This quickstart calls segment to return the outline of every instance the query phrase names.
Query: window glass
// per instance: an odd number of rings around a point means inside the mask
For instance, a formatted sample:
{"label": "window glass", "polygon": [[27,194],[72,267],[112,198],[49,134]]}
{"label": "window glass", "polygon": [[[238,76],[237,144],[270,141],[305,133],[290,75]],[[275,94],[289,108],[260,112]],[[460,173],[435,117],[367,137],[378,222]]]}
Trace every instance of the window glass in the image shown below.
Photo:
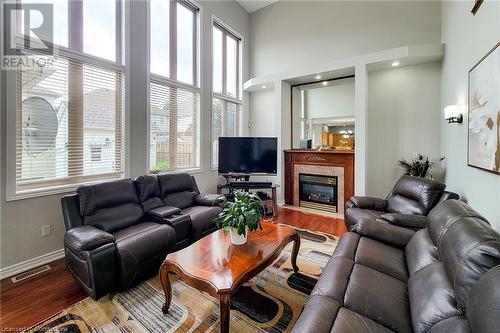
{"label": "window glass", "polygon": [[83,1],[83,52],[112,61],[116,61],[116,18],[116,0],[94,0],[90,1]]}
{"label": "window glass", "polygon": [[169,69],[170,65],[169,49],[170,45],[169,41],[170,21],[169,11],[170,1],[162,0],[150,0],[150,71],[155,74],[167,77],[171,74]]}
{"label": "window glass", "polygon": [[237,87],[237,58],[238,50],[237,52],[238,45],[237,41],[230,36],[226,36],[226,46],[227,44],[226,54],[227,68],[226,72],[227,88],[226,88],[228,96],[236,97],[238,88]]}
{"label": "window glass", "polygon": [[[51,4],[53,7],[53,26],[52,39],[54,40],[48,41],[58,45],[68,47],[68,0],[22,0],[22,3],[31,4],[35,4],[39,3],[46,4]],[[29,19],[34,20],[31,24],[33,26],[38,26],[36,20],[43,20],[42,16],[34,15]],[[21,25],[20,28],[22,32],[24,28],[23,21],[21,21]],[[32,35],[31,35],[33,37],[37,37]]]}
{"label": "window glass", "polygon": [[213,91],[217,93],[222,93],[222,89],[223,55],[223,35],[221,30],[216,27],[213,27],[213,74]]}
{"label": "window glass", "polygon": [[194,30],[193,32],[194,24],[194,13],[189,9],[178,3],[177,6],[177,80],[189,84],[193,84],[194,64]]}

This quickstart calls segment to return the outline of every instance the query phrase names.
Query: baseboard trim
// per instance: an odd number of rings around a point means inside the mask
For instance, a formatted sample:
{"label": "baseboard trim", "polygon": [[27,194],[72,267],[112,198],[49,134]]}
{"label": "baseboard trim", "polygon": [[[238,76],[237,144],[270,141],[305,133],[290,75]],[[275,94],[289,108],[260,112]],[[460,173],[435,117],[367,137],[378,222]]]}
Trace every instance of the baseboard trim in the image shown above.
{"label": "baseboard trim", "polygon": [[0,269],[0,280],[2,280],[36,267],[43,265],[62,258],[65,256],[63,248],[58,250],[54,251],[35,258],[24,261],[4,268]]}

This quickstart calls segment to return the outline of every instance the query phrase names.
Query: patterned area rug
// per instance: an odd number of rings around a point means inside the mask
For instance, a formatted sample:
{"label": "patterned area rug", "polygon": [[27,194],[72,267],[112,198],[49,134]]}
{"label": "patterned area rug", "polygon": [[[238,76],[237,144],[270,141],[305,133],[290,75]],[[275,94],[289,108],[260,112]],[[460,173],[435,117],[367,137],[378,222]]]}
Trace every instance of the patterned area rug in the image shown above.
{"label": "patterned area rug", "polygon": [[[178,333],[189,332],[219,332],[219,306],[217,300],[207,294],[194,289],[172,275],[173,300],[168,315],[162,315],[161,307],[165,299],[158,276],[150,279],[125,292],[106,296],[97,301],[87,298],[75,304],[53,317],[26,332],[78,333],[95,332],[128,332],[132,333],[153,332],[174,332]],[[241,333],[266,332],[274,333],[289,332],[300,314],[308,296],[337,244],[337,239],[327,234],[317,233],[297,229],[301,239],[301,247],[297,262],[300,270],[298,274],[293,273],[290,261],[292,244],[288,245],[275,262],[247,283],[241,286],[231,298],[231,312],[230,331]]]}

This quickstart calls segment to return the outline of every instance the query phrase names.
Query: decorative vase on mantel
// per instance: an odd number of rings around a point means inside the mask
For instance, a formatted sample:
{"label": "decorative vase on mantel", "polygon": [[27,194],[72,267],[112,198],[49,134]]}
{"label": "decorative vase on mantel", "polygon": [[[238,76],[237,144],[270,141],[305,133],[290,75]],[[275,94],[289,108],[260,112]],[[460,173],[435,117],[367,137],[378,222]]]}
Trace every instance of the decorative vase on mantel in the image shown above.
{"label": "decorative vase on mantel", "polygon": [[240,192],[235,194],[234,202],[228,202],[223,210],[215,220],[218,227],[222,229],[226,236],[229,231],[231,243],[234,245],[242,245],[246,244],[249,233],[258,229],[262,230],[260,222],[264,211],[262,202],[254,193]]}

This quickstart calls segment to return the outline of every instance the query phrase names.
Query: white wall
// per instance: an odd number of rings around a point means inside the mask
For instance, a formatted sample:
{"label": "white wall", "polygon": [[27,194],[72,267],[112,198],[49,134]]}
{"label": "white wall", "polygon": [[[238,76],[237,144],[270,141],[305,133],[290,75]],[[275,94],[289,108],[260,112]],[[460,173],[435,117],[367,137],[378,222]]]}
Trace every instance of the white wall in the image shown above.
{"label": "white wall", "polygon": [[[2,97],[0,119],[1,146],[0,209],[0,269],[62,248],[64,232],[60,202],[61,194],[8,202],[5,201],[5,127],[5,105]],[[197,1],[201,6],[201,35],[202,41],[201,70],[202,94],[201,103],[202,135],[201,142],[203,143],[201,159],[202,172],[195,174],[201,191],[216,191],[217,175],[210,167],[210,154],[211,72],[211,20],[214,15],[240,33],[243,38],[243,82],[249,78],[249,39],[250,21],[249,16],[237,2],[219,1]],[[131,178],[146,173],[148,164],[145,157],[145,151],[148,147],[148,137],[145,131],[147,122],[146,109],[146,74],[143,69],[146,65],[146,55],[145,48],[147,37],[143,23],[146,19],[146,12],[141,8],[145,1],[129,1],[132,7],[131,18],[136,25],[131,32],[130,51],[127,55],[136,68],[130,74],[128,84],[132,90],[127,92],[130,113],[127,142],[127,173]],[[52,225],[52,234],[48,237],[41,237],[41,227],[47,224]],[[248,99],[245,95],[244,116],[244,123],[248,122]],[[2,80],[2,91],[1,96],[5,98],[5,84]]]}
{"label": "white wall", "polygon": [[[254,77],[295,70],[318,64],[400,46],[440,43],[440,3],[435,1],[390,1],[386,2],[312,1],[280,1],[251,14],[251,76]],[[269,113],[276,101],[268,95],[260,93],[251,93],[250,98],[250,119],[270,119],[274,117]],[[366,139],[364,133],[359,133],[358,129],[365,128],[364,112],[366,99],[355,97],[356,120],[357,130],[356,137],[357,159],[370,161],[361,155]],[[355,193],[365,194],[366,164],[356,163]],[[366,69],[364,64],[358,64],[356,68],[355,90],[360,94],[365,94]],[[282,132],[281,127],[290,128],[290,124],[278,127],[276,123],[273,133],[269,133],[270,123],[266,123],[265,135],[275,135],[288,139]],[[277,108],[275,117],[287,116],[291,114],[290,110]],[[250,133],[257,133],[256,123]]]}
{"label": "white wall", "polygon": [[337,83],[333,81],[331,86],[323,87],[312,89],[306,91],[306,114],[308,119],[316,118],[337,117],[354,117],[354,103],[355,99],[354,92],[354,79],[347,79]]}
{"label": "white wall", "polygon": [[[470,14],[471,2],[442,1],[442,40],[446,45],[446,55],[443,63],[442,78],[442,110],[445,106],[455,104],[467,105],[468,70],[474,65],[492,48],[500,41],[500,1],[485,1],[475,16]],[[496,229],[500,231],[500,176],[496,175],[467,166],[467,115],[464,115],[465,120],[462,125],[448,125],[442,119],[442,145],[443,153],[448,159],[445,179],[449,189],[458,192],[472,207],[485,216]]]}
{"label": "white wall", "polygon": [[251,77],[287,71],[310,64],[325,62],[335,59],[344,58],[405,45],[439,43],[440,19],[440,5],[439,1],[306,1],[279,1],[251,14]]}
{"label": "white wall", "polygon": [[[440,111],[441,100],[440,85],[441,64],[437,62],[370,73],[368,77],[368,104],[367,121],[368,125],[367,148],[367,194],[371,196],[385,197],[402,174],[402,169],[396,164],[400,158],[411,159],[414,153],[422,153],[433,159],[439,159],[441,154],[440,143],[440,127],[442,118]],[[440,177],[439,162],[436,168],[436,176]]]}
{"label": "white wall", "polygon": [[269,90],[264,90],[252,93],[250,100],[250,120],[252,125],[249,131],[250,136],[276,136],[275,125],[275,92],[274,88]]}

